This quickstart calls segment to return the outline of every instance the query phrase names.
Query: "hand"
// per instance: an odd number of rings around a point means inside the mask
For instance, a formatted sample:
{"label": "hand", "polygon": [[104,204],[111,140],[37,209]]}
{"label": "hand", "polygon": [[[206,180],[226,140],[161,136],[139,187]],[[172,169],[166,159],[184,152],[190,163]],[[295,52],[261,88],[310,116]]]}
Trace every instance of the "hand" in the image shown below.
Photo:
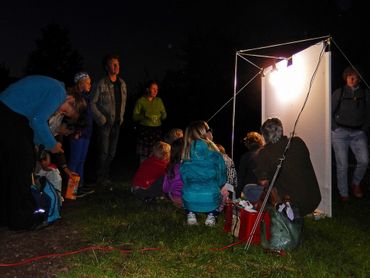
{"label": "hand", "polygon": [[73,135],[73,139],[77,140],[81,137],[82,133],[83,132],[79,131],[77,132]]}
{"label": "hand", "polygon": [[261,180],[259,180],[258,183],[260,186],[267,187],[269,186],[269,180],[265,179]]}
{"label": "hand", "polygon": [[157,122],[160,117],[161,116],[151,114],[145,113],[145,118],[146,118],[154,122]]}
{"label": "hand", "polygon": [[64,172],[70,177],[74,176],[78,176],[78,173],[75,172],[71,170],[67,167],[63,168]]}
{"label": "hand", "polygon": [[229,191],[228,191],[226,186],[223,186],[221,190],[221,195],[225,197],[227,197],[229,195]]}
{"label": "hand", "polygon": [[99,126],[103,127],[104,126],[107,124],[107,118],[104,116],[103,116],[99,124]]}
{"label": "hand", "polygon": [[69,129],[66,124],[61,124],[61,125],[58,130],[58,134],[65,136],[67,136],[73,133],[73,130]]}
{"label": "hand", "polygon": [[64,153],[64,151],[62,147],[62,144],[59,142],[57,142],[55,146],[51,149],[50,150],[51,153]]}

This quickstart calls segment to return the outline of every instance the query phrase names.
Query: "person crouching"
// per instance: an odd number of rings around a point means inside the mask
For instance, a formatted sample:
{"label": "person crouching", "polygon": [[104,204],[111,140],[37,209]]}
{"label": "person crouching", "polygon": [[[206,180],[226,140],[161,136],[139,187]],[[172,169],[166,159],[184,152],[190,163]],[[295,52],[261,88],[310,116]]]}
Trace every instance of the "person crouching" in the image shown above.
{"label": "person crouching", "polygon": [[141,163],[134,176],[132,182],[132,192],[134,196],[144,201],[150,201],[154,199],[163,195],[162,186],[164,177],[169,160],[170,154],[170,145],[162,141],[159,141],[154,144],[153,148],[152,155],[150,156]]}

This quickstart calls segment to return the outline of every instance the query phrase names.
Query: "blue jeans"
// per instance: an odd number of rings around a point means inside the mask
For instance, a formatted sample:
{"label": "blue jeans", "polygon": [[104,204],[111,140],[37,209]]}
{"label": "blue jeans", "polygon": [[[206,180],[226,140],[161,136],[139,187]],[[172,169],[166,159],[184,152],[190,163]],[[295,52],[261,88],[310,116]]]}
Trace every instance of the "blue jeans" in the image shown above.
{"label": "blue jeans", "polygon": [[68,164],[69,169],[79,174],[80,178],[80,184],[83,184],[84,180],[84,166],[86,158],[88,151],[90,140],[89,138],[81,138],[77,139],[71,139],[70,142],[70,156]]}
{"label": "blue jeans", "polygon": [[360,130],[351,129],[342,127],[337,127],[332,133],[332,144],[334,151],[336,160],[337,180],[337,185],[340,195],[345,197],[348,196],[348,158],[349,148],[351,148],[356,160],[356,166],[353,175],[352,180],[352,184],[359,185],[364,176],[366,172],[369,160],[368,145],[368,140],[366,135],[364,131]]}
{"label": "blue jeans", "polygon": [[113,159],[115,157],[117,146],[120,130],[120,124],[115,124],[111,125],[107,124],[97,128],[99,149],[98,160],[97,179],[97,183],[102,184],[106,183],[109,179],[110,166]]}

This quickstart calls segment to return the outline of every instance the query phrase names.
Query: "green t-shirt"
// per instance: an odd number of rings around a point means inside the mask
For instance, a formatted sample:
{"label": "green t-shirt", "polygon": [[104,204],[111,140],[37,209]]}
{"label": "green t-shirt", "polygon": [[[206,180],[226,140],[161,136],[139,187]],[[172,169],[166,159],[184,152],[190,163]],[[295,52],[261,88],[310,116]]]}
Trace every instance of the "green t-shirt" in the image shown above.
{"label": "green t-shirt", "polygon": [[160,126],[162,122],[162,120],[166,119],[167,115],[164,105],[162,101],[159,97],[155,97],[152,101],[149,101],[148,98],[143,96],[138,99],[134,108],[133,113],[133,121],[145,126],[149,126],[153,127]]}

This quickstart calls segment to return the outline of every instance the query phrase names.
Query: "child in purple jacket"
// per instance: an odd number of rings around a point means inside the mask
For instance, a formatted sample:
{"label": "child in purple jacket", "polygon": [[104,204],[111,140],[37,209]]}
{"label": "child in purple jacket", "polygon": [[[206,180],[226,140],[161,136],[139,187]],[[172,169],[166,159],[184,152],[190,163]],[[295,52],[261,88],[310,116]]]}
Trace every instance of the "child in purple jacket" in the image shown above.
{"label": "child in purple jacket", "polygon": [[163,186],[163,192],[167,194],[174,204],[175,206],[182,207],[182,189],[183,183],[181,178],[179,169],[181,161],[181,155],[184,143],[183,138],[179,138],[171,144],[171,150],[170,159],[164,179]]}

